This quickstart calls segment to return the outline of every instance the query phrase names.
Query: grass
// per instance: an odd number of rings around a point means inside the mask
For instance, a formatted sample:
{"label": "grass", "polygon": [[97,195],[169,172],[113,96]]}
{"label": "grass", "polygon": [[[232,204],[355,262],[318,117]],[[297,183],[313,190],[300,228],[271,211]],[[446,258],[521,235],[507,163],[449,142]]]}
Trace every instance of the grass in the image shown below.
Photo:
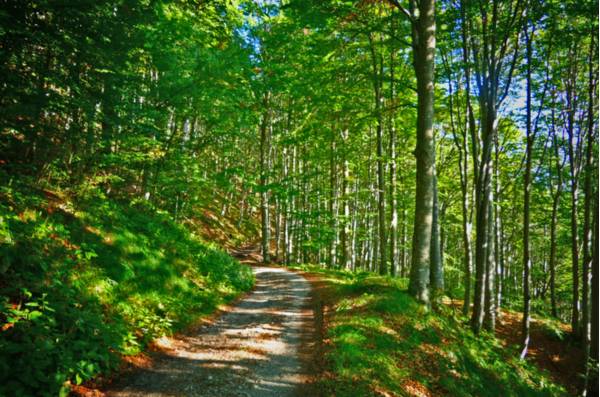
{"label": "grass", "polygon": [[478,338],[473,335],[466,324],[466,319],[444,306],[441,313],[428,312],[406,293],[406,280],[381,277],[366,273],[353,274],[348,272],[327,270],[313,266],[303,266],[301,269],[316,273],[325,281],[329,292],[325,302],[330,308],[327,322],[325,358],[326,374],[320,381],[326,395],[345,396],[417,396],[438,395],[461,396],[555,396],[566,395],[565,389],[552,382],[548,375],[529,362],[519,360],[516,348],[504,348],[495,337],[485,334]]}
{"label": "grass", "polygon": [[188,229],[173,221],[169,215],[153,209],[143,202],[130,203],[111,200],[95,189],[75,197],[14,182],[0,188],[0,395],[66,395],[69,383],[78,384],[99,374],[109,372],[118,366],[122,355],[136,354],[153,338],[183,329],[203,315],[213,312],[218,305],[231,299],[252,287],[254,281],[251,271],[214,246],[204,242]]}

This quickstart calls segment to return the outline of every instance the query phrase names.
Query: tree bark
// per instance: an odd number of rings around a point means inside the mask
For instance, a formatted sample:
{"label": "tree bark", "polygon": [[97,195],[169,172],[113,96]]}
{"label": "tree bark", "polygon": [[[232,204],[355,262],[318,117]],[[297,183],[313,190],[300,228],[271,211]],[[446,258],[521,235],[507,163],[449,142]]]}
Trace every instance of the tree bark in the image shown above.
{"label": "tree bark", "polygon": [[563,164],[560,158],[558,143],[554,126],[554,112],[552,112],[552,135],[555,160],[555,172],[558,177],[556,190],[552,189],[552,183],[551,181],[552,207],[550,237],[550,256],[549,260],[550,276],[550,287],[551,309],[551,313],[553,317],[558,318],[556,294],[556,272],[557,260],[556,256],[557,250],[557,232],[558,214],[563,186],[562,171],[563,173]]}
{"label": "tree bark", "polygon": [[494,207],[491,203],[494,203],[493,190],[490,188],[490,205],[488,206],[487,229],[486,231],[488,240],[487,243],[485,270],[486,274],[485,278],[484,321],[483,325],[487,331],[494,333],[495,331],[496,316],[495,299],[495,275],[496,271],[495,254],[495,249],[494,245],[495,241],[495,232]]}
{"label": "tree bark", "polygon": [[[475,284],[473,312],[471,322],[474,333],[478,334],[483,324],[485,313],[486,283],[489,241],[489,226],[490,208],[492,204],[492,193],[491,186],[492,166],[491,151],[493,144],[493,139],[496,132],[496,107],[495,100],[489,97],[489,93],[484,93],[481,101],[482,123],[482,134],[483,140],[480,166],[476,183],[476,231],[477,229],[475,252]],[[485,87],[487,91],[491,87]]]}
{"label": "tree bark", "polygon": [[[289,212],[290,204],[290,197],[287,193],[282,201],[282,252],[283,260],[286,265],[289,265],[289,246],[288,248],[290,232],[289,228],[290,224],[290,210]],[[286,190],[290,187],[287,184],[289,169],[289,165],[288,152],[287,147],[284,146],[282,153],[282,175]]]}
{"label": "tree bark", "polygon": [[503,214],[502,207],[502,193],[501,186],[502,182],[500,178],[500,154],[501,150],[497,134],[495,143],[494,180],[495,191],[494,214],[494,251],[495,273],[495,304],[496,318],[501,317],[501,309],[503,292],[504,262],[504,242],[503,223],[502,218]]}
{"label": "tree bark", "polygon": [[430,295],[429,286],[430,260],[433,206],[434,202],[434,167],[435,155],[433,123],[434,119],[434,83],[436,42],[435,33],[436,28],[435,19],[435,0],[423,0],[418,2],[411,0],[413,63],[417,81],[418,104],[417,117],[417,142],[415,152],[417,165],[416,178],[416,197],[411,271],[409,285],[409,292],[423,303],[429,304]]}
{"label": "tree bark", "polygon": [[[467,110],[464,120],[462,119],[460,111],[457,111],[458,121],[455,121],[455,108],[452,82],[453,78],[451,70],[448,63],[444,63],[448,66],[448,89],[449,93],[451,129],[455,146],[458,152],[458,166],[460,179],[461,193],[462,244],[463,248],[464,273],[463,277],[464,292],[462,312],[466,316],[469,311],[471,299],[471,274],[472,264],[471,231],[472,231],[471,218],[472,211],[469,207],[469,199],[470,193],[468,179],[468,161],[469,156],[468,145],[468,131],[470,127],[469,116],[470,118],[470,103],[468,90],[465,90]],[[463,40],[463,61],[468,58],[467,53],[466,40]],[[459,128],[461,132],[460,137],[457,132]],[[469,82],[466,82],[466,86],[469,87]],[[460,92],[460,84],[457,91]],[[466,70],[469,67],[465,65]]]}
{"label": "tree bark", "polygon": [[[342,195],[343,215],[341,231],[341,258],[340,262],[342,267],[351,271],[353,262],[352,259],[351,225],[350,204],[350,196],[349,183],[350,176],[349,163],[346,150],[343,151],[342,172]],[[345,148],[348,141],[348,129],[344,129],[342,132],[342,140]]]}
{"label": "tree bark", "polygon": [[593,226],[594,233],[593,240],[593,250],[591,286],[591,330],[590,353],[589,358],[594,366],[589,373],[588,385],[587,390],[589,396],[597,396],[599,392],[598,387],[599,383],[598,376],[599,344],[599,335],[600,331],[599,326],[599,303],[600,299],[599,290],[599,245],[600,245],[598,228],[599,226],[598,190],[596,188],[595,197],[595,202]]}
{"label": "tree bark", "polygon": [[592,257],[593,253],[592,242],[592,208],[595,197],[593,188],[595,171],[594,162],[595,133],[594,128],[595,121],[594,102],[594,95],[596,87],[594,54],[595,54],[594,39],[597,31],[593,28],[590,40],[588,63],[589,61],[588,78],[588,102],[587,117],[588,125],[585,162],[584,194],[585,192],[584,209],[583,242],[582,292],[582,319],[581,330],[584,349],[585,377],[587,387],[590,370],[595,370],[589,366],[590,349],[590,297],[590,270],[592,266]]}
{"label": "tree bark", "polygon": [[572,64],[567,90],[567,103],[568,107],[567,124],[567,131],[569,142],[569,159],[571,182],[571,248],[572,270],[573,283],[572,286],[572,301],[571,324],[573,335],[579,335],[579,311],[580,307],[579,288],[579,234],[578,215],[579,207],[578,203],[579,199],[579,166],[578,153],[580,144],[579,138],[575,136],[574,126],[575,108],[574,98],[575,82],[577,73],[573,70],[574,66]]}
{"label": "tree bark", "polygon": [[263,263],[270,263],[270,257],[269,251],[270,245],[270,223],[269,214],[268,193],[267,189],[268,181],[268,174],[270,146],[269,131],[268,125],[269,121],[268,107],[269,105],[269,94],[265,93],[263,99],[263,112],[262,121],[260,125],[260,196],[261,218],[261,233]]}
{"label": "tree bark", "polygon": [[[517,60],[524,2],[516,2],[514,7],[503,8],[492,2],[490,3],[479,3],[480,23],[480,40],[475,40],[472,35],[469,35],[473,57],[472,61],[475,66],[475,79],[479,92],[479,113],[481,133],[480,140],[475,128],[471,128],[473,153],[475,189],[476,223],[475,257],[475,281],[474,302],[471,323],[474,334],[479,334],[485,316],[486,286],[492,285],[492,280],[486,281],[487,275],[494,276],[494,255],[490,246],[494,242],[487,233],[494,232],[489,222],[493,214],[490,209],[493,205],[492,198],[492,178],[493,164],[491,155],[497,133],[497,110],[507,96]],[[469,3],[462,2],[463,25],[472,30],[472,18],[466,15],[465,8]]]}
{"label": "tree bark", "polygon": [[383,118],[382,109],[383,95],[382,91],[383,75],[383,60],[380,54],[377,54],[373,37],[369,33],[369,41],[372,58],[373,80],[375,107],[375,114],[377,122],[376,130],[377,168],[377,198],[378,220],[378,246],[379,250],[378,267],[380,276],[387,274],[386,216],[385,203],[386,199],[385,194],[385,177],[383,151]]}
{"label": "tree bark", "polygon": [[526,98],[526,140],[524,186],[523,235],[523,311],[521,335],[521,349],[520,358],[524,359],[527,354],[530,336],[530,303],[531,299],[530,288],[531,256],[530,245],[530,201],[531,179],[532,153],[535,137],[532,131],[531,119],[532,83],[531,63],[532,59],[532,40],[533,30],[530,34],[528,26],[526,26],[525,30],[527,65]]}
{"label": "tree bark", "polygon": [[330,195],[329,199],[330,227],[331,231],[330,235],[329,260],[329,267],[334,269],[337,265],[337,235],[338,237],[337,228],[338,230],[337,220],[338,216],[337,211],[337,175],[336,150],[335,125],[331,131],[330,154]]}
{"label": "tree bark", "polygon": [[434,167],[433,188],[433,198],[432,221],[430,265],[430,286],[431,302],[434,309],[440,302],[444,288],[444,278],[442,260],[441,254],[442,256],[440,241],[439,210],[437,195],[437,178]]}
{"label": "tree bark", "polygon": [[[397,183],[396,160],[396,136],[395,115],[390,113],[389,151],[390,161],[390,176],[389,199],[390,215],[389,246],[390,268],[390,274],[394,277],[397,273],[397,249],[398,227],[398,218],[396,193]],[[395,78],[395,52],[393,47],[390,52],[390,102],[394,105],[396,96],[394,80]],[[395,35],[395,21],[392,15],[391,26],[392,37]]]}

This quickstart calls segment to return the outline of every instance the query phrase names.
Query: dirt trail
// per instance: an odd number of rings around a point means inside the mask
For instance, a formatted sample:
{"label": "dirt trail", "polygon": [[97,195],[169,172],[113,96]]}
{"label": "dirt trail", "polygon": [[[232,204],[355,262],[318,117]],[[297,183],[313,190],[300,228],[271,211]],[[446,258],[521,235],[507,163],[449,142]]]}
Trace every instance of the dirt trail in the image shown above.
{"label": "dirt trail", "polygon": [[309,282],[298,274],[283,269],[254,266],[256,289],[211,324],[201,328],[192,335],[170,340],[171,348],[155,357],[152,367],[138,370],[118,381],[106,395],[119,397],[142,396],[291,396],[306,395],[306,383],[309,379],[306,362],[302,359],[302,352],[311,338],[312,312],[308,306],[311,288]]}

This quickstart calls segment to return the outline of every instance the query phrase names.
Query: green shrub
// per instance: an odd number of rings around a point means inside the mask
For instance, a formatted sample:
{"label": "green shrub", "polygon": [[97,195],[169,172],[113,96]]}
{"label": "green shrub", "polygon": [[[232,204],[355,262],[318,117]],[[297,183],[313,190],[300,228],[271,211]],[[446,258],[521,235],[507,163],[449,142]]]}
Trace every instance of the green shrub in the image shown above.
{"label": "green shrub", "polygon": [[0,187],[0,358],[0,395],[55,395],[68,393],[67,381],[78,384],[100,373],[114,369],[122,354],[134,354],[153,338],[176,331],[193,322],[198,316],[212,312],[219,304],[252,287],[254,280],[252,272],[225,253],[199,240],[189,230],[173,221],[169,215],[145,204],[111,201],[98,191],[86,189],[83,197],[71,200],[61,197],[46,197],[45,192],[22,185]]}

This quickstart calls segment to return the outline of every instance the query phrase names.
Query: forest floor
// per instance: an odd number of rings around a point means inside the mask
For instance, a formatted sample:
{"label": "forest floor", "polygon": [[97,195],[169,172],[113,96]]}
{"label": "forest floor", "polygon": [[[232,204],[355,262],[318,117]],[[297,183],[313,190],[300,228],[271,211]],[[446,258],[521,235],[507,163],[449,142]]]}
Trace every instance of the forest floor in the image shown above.
{"label": "forest floor", "polygon": [[129,368],[102,391],[80,390],[79,395],[128,397],[137,396],[365,396],[369,395],[390,396],[402,395],[417,396],[469,395],[512,396],[523,395],[542,396],[573,395],[577,368],[570,356],[575,351],[557,334],[543,321],[533,321],[532,328],[533,341],[528,363],[516,360],[518,316],[507,310],[498,323],[497,338],[474,338],[457,317],[458,305],[450,303],[442,316],[420,312],[405,293],[402,281],[363,274],[359,275],[310,267],[291,269],[261,266],[257,247],[230,250],[230,254],[253,269],[256,279],[255,289],[183,333],[170,338],[163,337],[154,343],[150,352],[129,358]]}
{"label": "forest floor", "polygon": [[[584,353],[581,347],[577,346],[568,338],[571,330],[567,324],[556,322],[552,323],[538,319],[531,319],[530,343],[527,355],[527,359],[549,373],[551,378],[556,382],[563,385],[571,395],[577,395],[577,389],[580,384],[581,379],[583,357]],[[521,342],[521,333],[514,330],[520,330],[522,318],[521,313],[506,310],[502,310],[502,317],[497,321],[496,336],[504,346],[519,346]]]}
{"label": "forest floor", "polygon": [[315,346],[314,363],[319,369],[313,382],[322,395],[334,396],[420,396],[560,396],[575,395],[579,367],[571,356],[580,354],[579,350],[566,340],[566,331],[561,324],[536,319],[532,323],[532,342],[527,361],[518,360],[519,315],[506,310],[498,324],[496,338],[486,333],[476,338],[470,330],[466,319],[460,315],[460,310],[449,302],[437,313],[423,311],[406,292],[406,280],[381,277],[366,273],[353,273],[325,269],[315,266],[300,266],[296,269],[312,283],[313,307],[318,336]]}
{"label": "forest floor", "polygon": [[206,324],[183,336],[163,338],[156,343],[157,348],[144,359],[140,360],[134,368],[112,384],[106,392],[108,396],[285,396],[309,395],[311,355],[313,339],[312,312],[309,305],[311,288],[309,282],[298,274],[279,268],[252,266],[257,280],[255,289],[234,304],[224,309],[210,324]]}

